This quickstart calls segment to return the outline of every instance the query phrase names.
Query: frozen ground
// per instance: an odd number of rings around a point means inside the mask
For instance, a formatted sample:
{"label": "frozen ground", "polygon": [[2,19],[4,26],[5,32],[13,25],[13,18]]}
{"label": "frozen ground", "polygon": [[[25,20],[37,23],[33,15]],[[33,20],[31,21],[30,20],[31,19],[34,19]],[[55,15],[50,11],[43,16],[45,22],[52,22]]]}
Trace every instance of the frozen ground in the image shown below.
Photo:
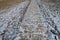
{"label": "frozen ground", "polygon": [[26,1],[19,3],[15,5],[13,5],[4,9],[0,9],[0,40],[60,40],[59,37],[60,39],[60,4],[58,3],[52,3],[44,2],[40,0],[33,0],[29,1]]}

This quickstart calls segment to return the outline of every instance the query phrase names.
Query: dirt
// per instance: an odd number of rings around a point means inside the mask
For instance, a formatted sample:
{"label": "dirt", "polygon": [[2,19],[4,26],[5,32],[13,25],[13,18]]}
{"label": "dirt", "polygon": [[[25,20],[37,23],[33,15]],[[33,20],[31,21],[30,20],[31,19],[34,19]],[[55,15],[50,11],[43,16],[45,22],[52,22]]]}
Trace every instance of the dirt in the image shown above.
{"label": "dirt", "polygon": [[6,0],[4,1],[0,1],[0,8],[4,8],[8,6],[14,5],[15,4],[20,3],[26,0]]}

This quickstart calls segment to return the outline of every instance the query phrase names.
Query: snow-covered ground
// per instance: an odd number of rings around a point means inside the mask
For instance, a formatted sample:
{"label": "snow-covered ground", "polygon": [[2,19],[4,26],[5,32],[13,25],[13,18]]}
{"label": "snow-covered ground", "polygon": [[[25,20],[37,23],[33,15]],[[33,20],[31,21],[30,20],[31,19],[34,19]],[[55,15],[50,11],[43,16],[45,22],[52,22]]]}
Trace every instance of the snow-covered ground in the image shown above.
{"label": "snow-covered ground", "polygon": [[[60,35],[58,33],[56,30],[56,29],[53,28],[57,27],[58,31],[60,31],[60,4],[52,3],[42,2],[44,1],[38,0],[32,0],[30,1],[26,1],[19,3],[15,5],[13,5],[5,9],[0,9],[0,40],[56,40],[54,39],[60,40],[58,39]],[[58,34],[56,35],[54,34],[51,30],[52,30]]]}

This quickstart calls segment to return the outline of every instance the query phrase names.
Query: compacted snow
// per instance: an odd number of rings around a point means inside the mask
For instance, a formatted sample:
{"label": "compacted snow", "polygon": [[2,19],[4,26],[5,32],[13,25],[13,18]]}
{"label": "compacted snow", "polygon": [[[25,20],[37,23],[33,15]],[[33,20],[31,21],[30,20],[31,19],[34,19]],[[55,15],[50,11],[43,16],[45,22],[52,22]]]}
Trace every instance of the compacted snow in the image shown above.
{"label": "compacted snow", "polygon": [[15,5],[13,5],[9,7],[4,9],[0,9],[0,40],[59,40],[60,36],[59,34],[60,32],[60,4],[58,3],[50,3],[39,0],[32,0],[30,1],[26,1],[19,3]]}

